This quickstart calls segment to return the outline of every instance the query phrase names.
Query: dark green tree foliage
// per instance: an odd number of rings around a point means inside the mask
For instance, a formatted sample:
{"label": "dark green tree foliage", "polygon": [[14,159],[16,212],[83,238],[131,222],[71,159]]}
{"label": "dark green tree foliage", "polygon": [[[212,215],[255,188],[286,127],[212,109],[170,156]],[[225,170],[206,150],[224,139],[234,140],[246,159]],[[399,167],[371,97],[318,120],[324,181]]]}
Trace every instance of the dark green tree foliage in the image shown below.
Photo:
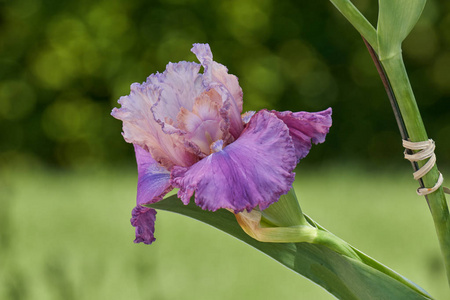
{"label": "dark green tree foliage", "polygon": [[[167,61],[196,60],[189,50],[194,42],[209,42],[216,60],[226,65],[231,73],[238,76],[244,92],[244,110],[272,109],[317,111],[332,106],[334,124],[325,144],[313,150],[308,161],[336,161],[349,158],[376,164],[383,160],[401,162],[401,141],[386,95],[362,40],[328,1],[222,0],[161,0],[157,1],[129,0],[88,1],[17,0],[0,2],[0,162],[21,162],[26,164],[37,161],[56,166],[72,167],[133,162],[133,148],[122,141],[120,134],[121,123],[108,115],[118,98],[129,93],[129,85],[134,82],[143,82],[149,74],[164,71]],[[445,1],[430,0],[418,25],[404,44],[405,59],[429,135],[436,140],[439,161],[450,161],[450,72],[450,4]],[[377,0],[359,0],[354,2],[375,24]]]}

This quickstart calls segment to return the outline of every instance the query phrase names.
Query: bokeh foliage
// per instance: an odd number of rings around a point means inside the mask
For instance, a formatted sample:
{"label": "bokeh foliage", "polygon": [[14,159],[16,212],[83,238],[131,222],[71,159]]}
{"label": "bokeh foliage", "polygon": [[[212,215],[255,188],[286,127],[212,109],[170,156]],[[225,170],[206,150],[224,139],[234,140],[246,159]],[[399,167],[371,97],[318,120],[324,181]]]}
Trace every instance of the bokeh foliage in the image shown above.
{"label": "bokeh foliage", "polygon": [[[311,153],[310,161],[353,159],[376,164],[382,162],[402,162],[400,137],[386,96],[375,69],[358,34],[328,1],[260,0],[113,0],[93,1],[16,0],[0,2],[0,158],[2,162],[42,163],[66,167],[77,167],[130,162],[133,158],[132,147],[123,142],[119,134],[121,123],[108,115],[118,98],[129,93],[129,84],[143,81],[151,73],[162,72],[169,61],[196,60],[189,50],[194,42],[209,42],[216,60],[227,66],[232,73],[238,76],[244,91],[244,110],[268,109],[317,111],[332,106],[334,111],[334,124],[325,146],[317,147]],[[404,43],[404,53],[411,80],[430,136],[437,141],[437,152],[440,162],[450,161],[450,104],[450,4],[443,0],[429,0],[419,23]],[[354,2],[372,23],[376,25],[377,0],[359,0]]]}

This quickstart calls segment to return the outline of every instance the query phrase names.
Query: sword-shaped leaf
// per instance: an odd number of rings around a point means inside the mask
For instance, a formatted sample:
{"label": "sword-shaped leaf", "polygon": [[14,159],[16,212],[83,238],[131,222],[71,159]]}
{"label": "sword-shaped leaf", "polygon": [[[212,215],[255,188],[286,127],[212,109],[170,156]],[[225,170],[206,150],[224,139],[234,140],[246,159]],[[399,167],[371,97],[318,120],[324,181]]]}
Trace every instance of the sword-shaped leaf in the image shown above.
{"label": "sword-shaped leaf", "polygon": [[158,202],[146,206],[177,213],[187,216],[213,226],[246,243],[272,258],[288,268],[304,276],[322,287],[339,299],[363,299],[367,300],[374,299],[406,299],[410,300],[419,299],[433,299],[418,286],[415,290],[393,278],[361,262],[336,253],[325,246],[306,243],[262,243],[250,237],[241,229],[232,213],[222,209],[215,212],[205,211],[196,206],[192,200],[189,205],[184,205],[175,195]]}

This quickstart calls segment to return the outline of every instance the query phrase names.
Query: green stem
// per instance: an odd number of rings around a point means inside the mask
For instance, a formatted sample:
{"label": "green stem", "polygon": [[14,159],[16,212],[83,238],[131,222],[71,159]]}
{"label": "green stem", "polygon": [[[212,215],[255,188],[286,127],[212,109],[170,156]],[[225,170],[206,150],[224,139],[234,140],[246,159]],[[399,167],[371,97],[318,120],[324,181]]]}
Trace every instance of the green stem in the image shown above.
{"label": "green stem", "polygon": [[[386,73],[393,91],[409,137],[412,142],[426,141],[428,138],[408,77],[401,54],[401,53],[387,59],[381,60],[382,65]],[[448,279],[450,285],[450,218],[449,211],[444,193],[442,187],[435,192],[426,196],[427,202],[432,215],[443,256]],[[439,172],[436,164],[431,171],[422,178],[424,187],[433,187],[437,181],[439,176]],[[426,162],[420,161],[417,166],[422,167]]]}
{"label": "green stem", "polygon": [[375,29],[372,25],[361,13],[352,3],[351,1],[347,0],[329,0],[354,27],[369,43],[376,51],[378,50],[377,33]]}

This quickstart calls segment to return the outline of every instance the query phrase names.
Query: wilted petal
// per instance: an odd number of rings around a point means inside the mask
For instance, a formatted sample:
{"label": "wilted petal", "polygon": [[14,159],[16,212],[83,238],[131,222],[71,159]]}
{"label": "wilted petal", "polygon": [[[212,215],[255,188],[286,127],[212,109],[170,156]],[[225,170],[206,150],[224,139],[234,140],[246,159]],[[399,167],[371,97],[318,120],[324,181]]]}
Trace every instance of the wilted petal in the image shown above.
{"label": "wilted petal", "polygon": [[151,154],[136,145],[134,145],[138,170],[137,204],[140,205],[154,203],[162,199],[169,191],[173,189],[170,183],[170,172],[161,166],[149,155]]}
{"label": "wilted petal", "polygon": [[234,138],[238,138],[243,129],[242,121],[240,115],[243,108],[243,92],[238,82],[238,78],[232,74],[228,74],[228,69],[223,65],[213,61],[212,53],[208,44],[194,44],[191,50],[198,58],[204,68],[203,81],[205,86],[209,88],[214,88],[222,97],[223,106],[227,113],[230,123],[230,133]]}
{"label": "wilted petal", "polygon": [[146,244],[150,244],[155,241],[154,234],[154,225],[156,217],[156,210],[138,205],[132,211],[131,225],[135,227],[135,233],[136,237],[134,241],[136,243],[140,243],[142,242]]}
{"label": "wilted petal", "polygon": [[332,124],[331,116],[332,112],[331,107],[326,110],[314,113],[308,112],[299,112],[283,111],[285,112],[272,111],[275,115],[285,123],[289,129],[289,133],[291,136],[295,146],[296,155],[298,160],[304,158],[309,152],[312,146],[311,141],[315,144],[324,142],[326,136]]}
{"label": "wilted petal", "polygon": [[195,191],[195,203],[204,209],[215,211],[220,208],[228,208],[238,212],[245,209],[250,210],[259,205],[263,210],[291,189],[295,174],[292,172],[296,165],[295,150],[287,126],[271,112],[261,111],[253,116],[248,126],[237,140],[220,151],[212,154],[188,168],[174,167],[172,171],[172,185],[180,188],[178,195],[186,205]]}

